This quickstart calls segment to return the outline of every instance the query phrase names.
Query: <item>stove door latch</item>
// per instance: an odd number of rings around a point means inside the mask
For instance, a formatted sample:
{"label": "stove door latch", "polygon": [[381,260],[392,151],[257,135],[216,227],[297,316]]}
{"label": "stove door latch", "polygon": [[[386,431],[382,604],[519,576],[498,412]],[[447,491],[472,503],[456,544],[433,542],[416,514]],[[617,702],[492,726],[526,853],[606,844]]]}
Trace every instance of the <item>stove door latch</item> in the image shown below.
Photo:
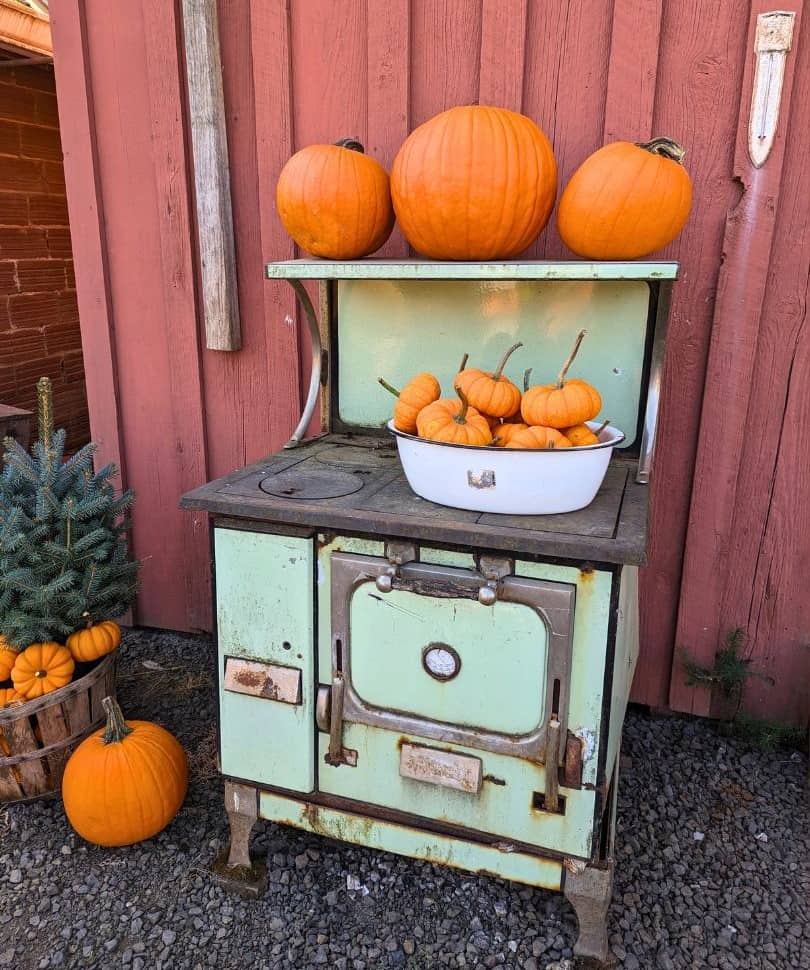
{"label": "stove door latch", "polygon": [[514,561],[509,558],[480,554],[475,558],[478,570],[486,580],[486,584],[480,587],[478,594],[478,600],[482,605],[491,606],[498,600],[499,587],[500,581],[514,572]]}
{"label": "stove door latch", "polygon": [[415,544],[401,541],[390,541],[385,544],[385,554],[390,564],[376,579],[376,588],[383,593],[387,593],[391,591],[395,579],[399,578],[401,566],[414,561],[418,558],[417,548]]}

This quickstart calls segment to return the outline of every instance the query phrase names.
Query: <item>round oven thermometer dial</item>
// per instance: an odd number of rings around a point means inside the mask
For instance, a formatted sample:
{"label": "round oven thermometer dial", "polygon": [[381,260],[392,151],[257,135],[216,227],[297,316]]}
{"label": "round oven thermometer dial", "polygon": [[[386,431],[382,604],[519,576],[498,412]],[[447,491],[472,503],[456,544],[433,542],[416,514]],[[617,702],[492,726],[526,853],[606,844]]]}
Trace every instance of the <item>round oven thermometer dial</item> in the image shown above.
{"label": "round oven thermometer dial", "polygon": [[424,649],[422,659],[425,670],[435,679],[442,681],[447,681],[452,679],[459,673],[461,665],[461,659],[458,653],[448,644],[440,643],[431,643]]}

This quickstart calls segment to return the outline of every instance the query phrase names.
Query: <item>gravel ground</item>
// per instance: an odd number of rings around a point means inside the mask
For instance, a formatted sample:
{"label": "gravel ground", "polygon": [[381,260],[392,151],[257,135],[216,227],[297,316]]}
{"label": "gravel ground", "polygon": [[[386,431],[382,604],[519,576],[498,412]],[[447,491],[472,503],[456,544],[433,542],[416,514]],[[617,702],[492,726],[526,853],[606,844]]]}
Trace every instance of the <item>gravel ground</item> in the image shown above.
{"label": "gravel ground", "polygon": [[[256,826],[253,848],[267,858],[269,882],[263,899],[249,902],[227,894],[214,884],[206,867],[227,836],[220,782],[214,768],[213,694],[209,640],[138,630],[125,638],[119,692],[128,716],[154,719],[174,731],[192,756],[192,781],[187,801],[176,820],[158,838],[128,849],[106,850],[84,844],[68,827],[59,801],[0,809],[0,968],[90,967],[153,970],[176,968],[363,968],[495,967],[567,970],[575,933],[573,912],[559,895],[340,844],[263,822]],[[810,950],[806,757],[796,752],[765,753],[742,742],[719,737],[709,724],[675,718],[654,719],[632,710],[626,727],[614,898],[609,920],[611,940],[622,965],[629,970],[713,967],[782,970],[810,968]]]}

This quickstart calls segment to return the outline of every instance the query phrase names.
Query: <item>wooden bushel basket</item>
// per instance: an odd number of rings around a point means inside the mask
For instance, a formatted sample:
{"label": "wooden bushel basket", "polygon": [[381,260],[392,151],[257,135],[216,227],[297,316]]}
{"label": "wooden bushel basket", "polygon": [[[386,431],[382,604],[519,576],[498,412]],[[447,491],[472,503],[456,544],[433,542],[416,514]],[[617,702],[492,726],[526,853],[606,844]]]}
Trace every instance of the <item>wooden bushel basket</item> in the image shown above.
{"label": "wooden bushel basket", "polygon": [[117,649],[96,663],[83,665],[87,671],[62,688],[31,701],[0,708],[0,803],[27,801],[55,794],[60,790],[65,766],[71,754],[81,741],[107,720],[101,703],[105,696],[115,697],[115,677]]}

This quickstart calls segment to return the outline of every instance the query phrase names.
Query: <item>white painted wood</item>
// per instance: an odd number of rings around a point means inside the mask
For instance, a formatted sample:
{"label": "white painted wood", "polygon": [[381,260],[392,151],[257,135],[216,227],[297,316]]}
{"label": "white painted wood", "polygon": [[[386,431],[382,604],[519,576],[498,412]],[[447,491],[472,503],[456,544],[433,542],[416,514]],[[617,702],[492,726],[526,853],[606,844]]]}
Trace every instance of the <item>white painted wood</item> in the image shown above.
{"label": "white painted wood", "polygon": [[756,168],[761,168],[770,154],[778,125],[787,54],[791,50],[795,18],[795,12],[776,11],[760,14],[757,18],[755,41],[755,64],[751,110],[748,131],[748,147],[750,159]]}
{"label": "white painted wood", "polygon": [[203,313],[207,348],[213,350],[234,351],[241,349],[241,330],[239,313],[234,239],[218,26],[215,0],[183,0],[183,18],[189,106],[195,186]]}

